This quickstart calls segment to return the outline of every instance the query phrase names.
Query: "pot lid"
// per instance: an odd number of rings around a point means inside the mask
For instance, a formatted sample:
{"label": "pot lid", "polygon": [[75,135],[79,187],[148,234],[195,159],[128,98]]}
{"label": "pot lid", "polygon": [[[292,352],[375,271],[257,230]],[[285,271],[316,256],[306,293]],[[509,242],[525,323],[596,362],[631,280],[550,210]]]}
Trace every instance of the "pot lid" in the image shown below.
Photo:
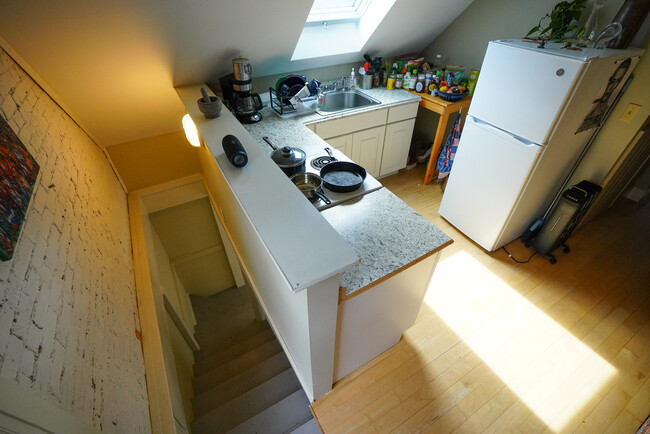
{"label": "pot lid", "polygon": [[284,146],[286,147],[279,148],[272,152],[271,157],[278,166],[282,168],[286,168],[295,167],[303,164],[306,158],[306,153],[302,150],[298,148],[293,148],[288,146]]}

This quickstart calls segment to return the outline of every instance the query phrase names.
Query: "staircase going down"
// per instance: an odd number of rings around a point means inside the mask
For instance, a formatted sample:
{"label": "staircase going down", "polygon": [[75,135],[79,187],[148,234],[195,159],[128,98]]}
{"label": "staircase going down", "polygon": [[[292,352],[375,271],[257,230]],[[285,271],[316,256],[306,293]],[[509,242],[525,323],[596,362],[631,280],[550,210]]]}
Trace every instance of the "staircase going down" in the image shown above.
{"label": "staircase going down", "polygon": [[195,395],[193,401],[194,420],[191,426],[192,434],[211,433],[302,433],[309,434],[321,432],[309,409],[309,402],[288,360],[267,321],[256,321],[245,288],[231,288],[210,297],[191,296],[197,322],[195,337],[201,349],[194,354],[195,358],[193,387]]}

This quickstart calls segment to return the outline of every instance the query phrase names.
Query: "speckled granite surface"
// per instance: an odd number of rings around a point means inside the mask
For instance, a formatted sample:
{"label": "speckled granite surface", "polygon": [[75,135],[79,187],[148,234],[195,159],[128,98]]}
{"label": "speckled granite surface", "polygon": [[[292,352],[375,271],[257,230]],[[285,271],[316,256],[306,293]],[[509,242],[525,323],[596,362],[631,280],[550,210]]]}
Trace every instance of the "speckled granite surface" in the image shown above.
{"label": "speckled granite surface", "polygon": [[321,214],[330,224],[350,245],[361,259],[359,263],[341,273],[340,286],[346,287],[346,296],[416,260],[426,254],[442,247],[451,242],[451,238],[444,233],[387,189],[383,188],[321,212]]}
{"label": "speckled granite surface", "polygon": [[304,150],[309,155],[319,153],[327,146],[326,142],[304,125],[312,124],[385,108],[398,105],[421,101],[420,96],[401,90],[387,90],[383,88],[375,88],[361,91],[379,100],[382,104],[361,108],[356,110],[325,116],[314,113],[302,115],[297,115],[287,118],[282,118],[268,106],[263,108],[261,112],[263,120],[255,124],[243,125],[262,149],[270,153],[272,149],[261,137],[268,136],[278,147],[287,146],[297,147]]}
{"label": "speckled granite surface", "polygon": [[[388,190],[382,188],[376,191],[340,204],[320,213],[361,257],[361,262],[349,269],[342,272],[340,286],[346,287],[346,296],[414,261],[432,251],[438,249],[451,241],[449,237]],[[327,116],[322,116],[316,113],[282,118],[269,107],[265,107],[262,111],[263,121],[244,126],[262,149],[269,153],[273,150],[261,137],[268,136],[278,146],[292,146],[302,148],[308,155],[321,154],[327,143],[308,128],[307,125],[408,103],[419,102],[421,97],[409,92],[382,88],[361,91],[379,100],[382,104]]]}

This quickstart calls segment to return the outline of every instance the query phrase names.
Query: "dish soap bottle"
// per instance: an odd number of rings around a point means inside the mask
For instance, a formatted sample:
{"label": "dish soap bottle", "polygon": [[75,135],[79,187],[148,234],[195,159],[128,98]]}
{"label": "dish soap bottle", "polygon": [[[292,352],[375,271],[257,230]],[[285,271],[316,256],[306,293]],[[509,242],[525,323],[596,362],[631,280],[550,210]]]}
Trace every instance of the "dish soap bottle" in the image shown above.
{"label": "dish soap bottle", "polygon": [[349,79],[349,89],[353,89],[356,88],[356,84],[355,73],[354,68],[352,68],[351,73]]}

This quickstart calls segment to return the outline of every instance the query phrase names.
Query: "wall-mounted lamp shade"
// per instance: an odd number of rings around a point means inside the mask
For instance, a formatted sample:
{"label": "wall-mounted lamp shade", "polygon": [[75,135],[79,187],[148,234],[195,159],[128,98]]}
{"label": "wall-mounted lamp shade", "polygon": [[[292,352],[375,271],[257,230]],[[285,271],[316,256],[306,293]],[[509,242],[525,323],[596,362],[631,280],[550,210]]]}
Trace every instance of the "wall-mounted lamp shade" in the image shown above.
{"label": "wall-mounted lamp shade", "polygon": [[200,142],[198,132],[194,123],[189,114],[185,114],[182,120],[183,127],[188,141],[192,146],[196,147],[200,147]]}

